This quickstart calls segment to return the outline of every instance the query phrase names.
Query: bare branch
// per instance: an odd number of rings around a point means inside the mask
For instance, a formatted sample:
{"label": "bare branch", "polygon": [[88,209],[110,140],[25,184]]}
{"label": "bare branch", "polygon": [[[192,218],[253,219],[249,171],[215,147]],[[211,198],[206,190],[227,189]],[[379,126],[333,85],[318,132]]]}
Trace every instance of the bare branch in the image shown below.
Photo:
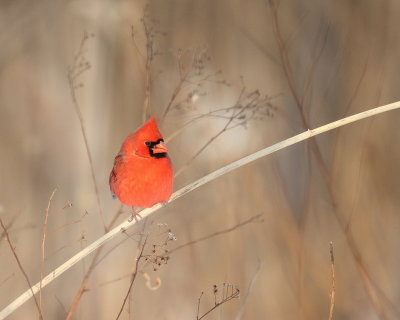
{"label": "bare branch", "polygon": [[69,69],[68,74],[68,78],[73,105],[78,118],[89,162],[96,198],[97,203],[100,217],[103,224],[104,229],[106,230],[106,225],[101,205],[98,186],[97,180],[95,174],[93,160],[90,149],[83,117],[76,95],[76,90],[84,85],[77,83],[77,78],[85,72],[91,68],[90,63],[85,59],[84,55],[84,48],[89,38],[94,36],[85,33],[81,41],[81,43],[77,53],[76,54],[72,65]]}
{"label": "bare branch", "polygon": [[171,108],[177,97],[180,94],[184,84],[187,81],[196,56],[196,51],[194,54],[193,52],[191,67],[186,68],[186,71],[184,71],[183,63],[183,59],[186,53],[186,51],[181,51],[181,49],[178,53],[178,67],[180,78],[180,79],[178,84],[174,90],[168,103],[165,109],[162,117],[162,121],[164,121]]}
{"label": "bare branch", "polygon": [[139,255],[136,260],[135,266],[135,270],[131,278],[131,280],[130,285],[126,294],[122,305],[116,318],[117,319],[119,319],[120,315],[121,315],[124,308],[127,300],[130,294],[135,280],[138,272],[138,268],[140,260],[143,258],[143,254],[147,241],[147,235],[143,243],[142,248]]}
{"label": "bare branch", "polygon": [[229,228],[219,231],[213,233],[205,236],[198,239],[193,240],[181,245],[174,248],[169,251],[170,254],[183,248],[189,246],[193,245],[198,243],[215,237],[224,234],[231,232],[238,229],[239,228],[251,223],[256,222],[262,222],[261,218],[263,214],[260,214],[253,216],[248,219],[237,224]]}
{"label": "bare branch", "polygon": [[[23,267],[20,260],[19,259],[14,247],[11,242],[7,229],[3,223],[2,219],[0,217],[0,223],[3,230],[3,235],[4,233],[5,238],[8,243],[11,250],[17,263],[19,268],[23,275],[29,287],[29,291],[32,295],[34,299],[35,304],[37,308],[39,316],[39,319],[43,319],[43,317],[40,306],[39,305],[34,292],[28,276]],[[1,315],[2,311],[0,314],[0,319],[3,319]],[[4,308],[7,309],[7,308],[8,307]]]}
{"label": "bare branch", "polygon": [[151,66],[153,59],[154,55],[153,40],[154,35],[151,28],[148,24],[147,18],[143,17],[142,22],[145,33],[146,41],[146,51],[145,74],[145,94],[143,106],[143,115],[142,122],[145,122],[147,118],[150,111],[151,86]]}
{"label": "bare branch", "polygon": [[256,271],[252,277],[247,291],[242,303],[241,307],[235,319],[235,320],[239,320],[243,317],[248,300],[249,297],[255,282],[259,274],[262,269],[263,264],[260,260]]}
{"label": "bare branch", "polygon": [[[231,163],[189,184],[177,191],[173,193],[168,203],[172,202],[205,184],[238,168],[275,152],[311,138],[318,135],[332,130],[354,122],[386,112],[400,108],[400,102],[397,102],[365,111],[333,122],[322,126],[315,129],[309,130],[258,151]],[[42,287],[46,286],[74,265],[91,253],[118,235],[122,234],[129,228],[136,224],[135,220],[130,221],[126,221],[108,232],[79,252],[54,270],[43,279]],[[3,319],[32,297],[39,290],[39,284],[37,284],[21,295],[0,312],[0,319]],[[140,214],[144,218],[150,215],[165,205],[158,203],[152,207],[142,210]]]}
{"label": "bare branch", "polygon": [[334,248],[332,240],[330,243],[330,250],[331,270],[332,278],[331,289],[331,293],[330,308],[328,320],[332,320],[333,318],[333,313],[335,301],[335,271],[334,252]]}
{"label": "bare branch", "polygon": [[227,302],[233,299],[241,297],[240,296],[240,291],[238,287],[231,284],[225,283],[223,283],[222,288],[222,294],[220,295],[220,299],[218,299],[218,295],[219,289],[217,285],[213,285],[213,293],[215,298],[214,302],[214,306],[213,306],[203,314],[204,315],[199,316],[200,305],[202,296],[203,296],[203,291],[201,294],[198,300],[197,313],[196,320],[200,320],[204,318],[208,315],[213,311]]}
{"label": "bare branch", "polygon": [[[13,215],[12,219],[5,227],[6,230],[10,230],[10,229],[15,222],[17,217],[20,213]],[[5,232],[4,229],[0,236],[0,240],[4,238],[5,236]],[[0,243],[1,245],[1,241]]]}
{"label": "bare branch", "polygon": [[15,275],[14,273],[13,273],[9,275],[5,278],[0,281],[0,287]]}
{"label": "bare branch", "polygon": [[199,320],[199,313],[200,309],[201,299],[204,293],[205,292],[201,292],[201,293],[198,300],[197,311],[196,320]]}
{"label": "bare branch", "polygon": [[[336,205],[336,198],[332,186],[332,176],[324,159],[320,148],[315,139],[311,137],[309,146],[316,161],[322,177],[324,178],[334,215],[346,239],[347,243],[357,267],[367,294],[377,313],[384,319],[388,318],[382,304],[383,301],[387,302],[400,318],[400,313],[384,292],[379,287],[372,278],[369,272],[365,266],[364,260],[360,252],[352,234],[346,228],[346,223],[340,214]],[[295,86],[294,75],[291,65],[287,46],[286,45],[281,30],[277,7],[274,0],[266,0],[266,3],[271,9],[274,32],[280,55],[282,69],[290,91],[294,100],[300,116],[303,128],[306,129],[310,127],[310,123],[305,111],[304,99],[301,98],[297,91]],[[355,95],[364,77],[367,65],[365,65],[360,79],[355,91]],[[352,101],[353,97],[350,101],[350,106]]]}
{"label": "bare branch", "polygon": [[[253,216],[246,220],[226,229],[212,233],[195,240],[186,243],[169,250],[160,256],[161,255],[157,255],[160,261],[160,257],[166,257],[184,248],[215,237],[221,235],[234,231],[248,224],[253,223],[260,223],[264,221],[261,219],[262,213],[257,215]],[[152,284],[150,276],[145,272],[141,272],[146,282],[146,286],[151,290],[155,290],[159,288],[161,284],[161,279],[156,277],[155,281],[155,285]],[[96,265],[100,263],[119,246],[129,238],[126,237],[108,250],[102,257],[98,260]],[[124,279],[127,277],[132,275],[134,273],[130,273],[125,275],[106,281],[97,285],[99,287],[107,285]],[[155,262],[155,259],[149,259]],[[166,260],[163,261],[166,262]]]}
{"label": "bare branch", "polygon": [[246,88],[243,86],[237,100],[233,106],[212,111],[204,115],[201,115],[196,118],[202,118],[208,116],[212,116],[218,118],[226,119],[225,125],[201,147],[199,149],[180,169],[175,172],[175,177],[179,176],[184,170],[188,168],[193,161],[211,144],[224,133],[237,127],[240,126],[246,127],[248,122],[258,117],[267,116],[271,116],[270,110],[272,106],[270,102],[271,98],[268,96],[262,97],[258,90],[246,93]]}
{"label": "bare branch", "polygon": [[[65,319],[68,320],[72,319],[72,317],[76,310],[83,295],[86,291],[87,285],[92,274],[98,264],[98,260],[100,256],[102,250],[102,246],[100,248],[96,253],[92,260],[90,265],[82,280],[81,284],[73,301],[72,302]],[[114,217],[106,228],[107,231],[111,229],[114,225],[121,214],[122,212],[122,205],[121,205],[114,215]]]}
{"label": "bare branch", "polygon": [[49,211],[52,199],[55,194],[57,190],[57,188],[55,188],[50,196],[47,207],[45,213],[45,215],[43,227],[43,234],[41,250],[42,252],[40,274],[39,298],[39,304],[41,311],[42,309],[42,281],[44,274],[45,251],[45,245],[47,229],[48,218],[49,216]]}

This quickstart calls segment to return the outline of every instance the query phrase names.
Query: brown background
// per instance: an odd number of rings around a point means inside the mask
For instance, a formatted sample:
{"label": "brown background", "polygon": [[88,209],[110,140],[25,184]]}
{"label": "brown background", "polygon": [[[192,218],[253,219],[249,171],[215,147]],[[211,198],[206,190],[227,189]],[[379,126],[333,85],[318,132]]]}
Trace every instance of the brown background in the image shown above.
{"label": "brown background", "polygon": [[[315,1],[209,0],[152,0],[145,11],[144,1],[28,1],[1,1],[0,11],[0,212],[19,258],[33,284],[40,280],[41,248],[45,212],[51,192],[58,188],[51,204],[47,234],[45,270],[46,274],[101,235],[103,230],[82,135],[69,88],[67,74],[85,31],[95,35],[86,42],[84,55],[92,67],[76,81],[85,84],[77,92],[97,180],[102,211],[108,223],[120,206],[110,197],[108,175],[123,138],[141,125],[146,89],[146,39],[151,39],[155,54],[149,68],[151,76],[150,111],[159,119],[162,131],[167,138],[195,116],[234,106],[243,88],[242,107],[252,99],[249,93],[259,90],[257,104],[248,108],[245,118],[232,121],[243,124],[218,136],[175,180],[175,190],[232,161],[303,131],[373,107],[399,100],[399,25],[400,1]],[[151,219],[155,223],[167,223],[178,240],[167,245],[171,248],[233,226],[262,212],[264,223],[250,223],[233,231],[173,252],[168,263],[155,272],[150,265],[144,269],[154,279],[159,276],[162,282],[158,290],[149,290],[141,273],[136,280],[130,302],[121,318],[141,319],[196,319],[197,298],[204,291],[201,307],[203,313],[213,305],[212,285],[227,282],[237,285],[241,291],[241,299],[228,302],[209,315],[206,319],[234,319],[244,307],[243,319],[327,319],[330,305],[331,273],[329,242],[334,241],[336,276],[335,319],[400,319],[400,175],[399,110],[347,126],[294,146],[252,163],[198,189],[156,213]],[[138,237],[133,236],[117,248],[97,267],[75,314],[75,319],[115,319],[129,284],[128,272],[132,272]],[[187,127],[168,144],[175,171],[182,169],[195,153],[222,129],[235,109],[204,117]],[[43,312],[46,319],[63,319],[70,306],[93,255],[68,271],[43,290]],[[0,241],[0,309],[7,305],[28,287],[6,242]],[[160,119],[179,81],[178,63],[179,49],[185,52],[182,62],[187,71],[194,53],[207,52],[199,63],[203,77],[214,73],[197,88],[201,75],[192,79],[195,84],[182,88],[165,120]],[[9,319],[31,319],[37,317],[37,309],[31,300],[12,315]],[[148,228],[154,245],[161,243],[158,227]],[[155,28],[145,34],[141,20],[144,16],[146,25]],[[125,237],[121,236],[107,245],[105,252]],[[126,207],[120,221],[128,217],[130,210]],[[135,33],[136,44],[132,41],[131,25]],[[196,88],[194,99],[189,95]],[[138,226],[129,233],[139,232]]]}

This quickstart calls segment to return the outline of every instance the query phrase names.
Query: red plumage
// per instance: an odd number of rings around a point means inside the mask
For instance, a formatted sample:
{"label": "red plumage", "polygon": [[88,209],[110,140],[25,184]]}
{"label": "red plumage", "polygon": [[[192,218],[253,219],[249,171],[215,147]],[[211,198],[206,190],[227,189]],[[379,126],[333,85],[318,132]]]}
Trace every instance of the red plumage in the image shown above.
{"label": "red plumage", "polygon": [[151,117],[146,123],[135,132],[127,137],[124,141],[118,154],[115,158],[114,165],[110,175],[109,182],[111,191],[123,204],[134,207],[139,207],[143,208],[150,207],[159,202],[167,202],[172,194],[173,182],[173,171],[170,159],[167,153],[167,149],[164,143],[163,138],[158,128],[155,118]]}

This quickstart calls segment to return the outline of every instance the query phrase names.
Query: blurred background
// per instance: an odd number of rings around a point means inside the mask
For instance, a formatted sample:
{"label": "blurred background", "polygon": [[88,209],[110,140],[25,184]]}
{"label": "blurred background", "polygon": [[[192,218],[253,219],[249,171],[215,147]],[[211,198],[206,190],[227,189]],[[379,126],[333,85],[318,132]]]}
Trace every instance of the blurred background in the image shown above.
{"label": "blurred background", "polygon": [[[235,160],[301,132],[374,107],[399,100],[400,44],[398,39],[400,2],[393,0],[376,1],[206,0],[92,1],[17,0],[0,2],[0,214],[16,253],[32,285],[104,233],[104,226],[125,221],[131,212],[110,197],[108,177],[122,141],[151,114],[155,115],[165,136],[176,174],[175,190]],[[240,299],[231,299],[203,318],[209,319],[329,319],[332,285],[330,245],[333,241],[335,264],[335,292],[334,319],[400,319],[400,169],[400,111],[394,111],[340,128],[278,152],[231,172],[171,203],[102,248],[92,269],[93,253],[42,290],[42,311],[45,319],[64,319],[71,310],[72,319],[115,319],[127,292],[138,252],[141,230],[150,235],[144,252],[151,255],[150,263],[141,258],[138,276],[120,319],[196,319],[198,300],[202,291],[199,317],[223,300],[224,282],[240,288]],[[29,288],[0,229],[0,310]],[[8,319],[31,319],[39,316],[32,298]],[[170,250],[168,264],[154,264],[154,244],[158,255]],[[44,261],[42,256],[44,223],[50,196],[56,188],[48,211]],[[169,229],[178,239],[164,244]],[[83,134],[83,130],[91,156],[90,164]],[[89,268],[88,281],[81,286]]]}

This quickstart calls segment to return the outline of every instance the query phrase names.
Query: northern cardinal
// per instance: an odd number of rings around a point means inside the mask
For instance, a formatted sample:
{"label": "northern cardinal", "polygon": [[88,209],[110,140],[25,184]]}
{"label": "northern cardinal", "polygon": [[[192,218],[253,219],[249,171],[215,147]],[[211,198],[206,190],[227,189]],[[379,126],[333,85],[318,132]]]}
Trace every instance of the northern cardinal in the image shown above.
{"label": "northern cardinal", "polygon": [[[144,208],[151,207],[155,204],[161,202],[167,202],[171,196],[173,185],[173,170],[162,135],[158,128],[155,118],[151,117],[146,123],[135,132],[127,137],[124,141],[119,152],[115,158],[114,165],[109,178],[109,183],[112,193],[124,204],[131,207],[135,210],[136,207]],[[136,213],[133,213],[136,219]]]}

